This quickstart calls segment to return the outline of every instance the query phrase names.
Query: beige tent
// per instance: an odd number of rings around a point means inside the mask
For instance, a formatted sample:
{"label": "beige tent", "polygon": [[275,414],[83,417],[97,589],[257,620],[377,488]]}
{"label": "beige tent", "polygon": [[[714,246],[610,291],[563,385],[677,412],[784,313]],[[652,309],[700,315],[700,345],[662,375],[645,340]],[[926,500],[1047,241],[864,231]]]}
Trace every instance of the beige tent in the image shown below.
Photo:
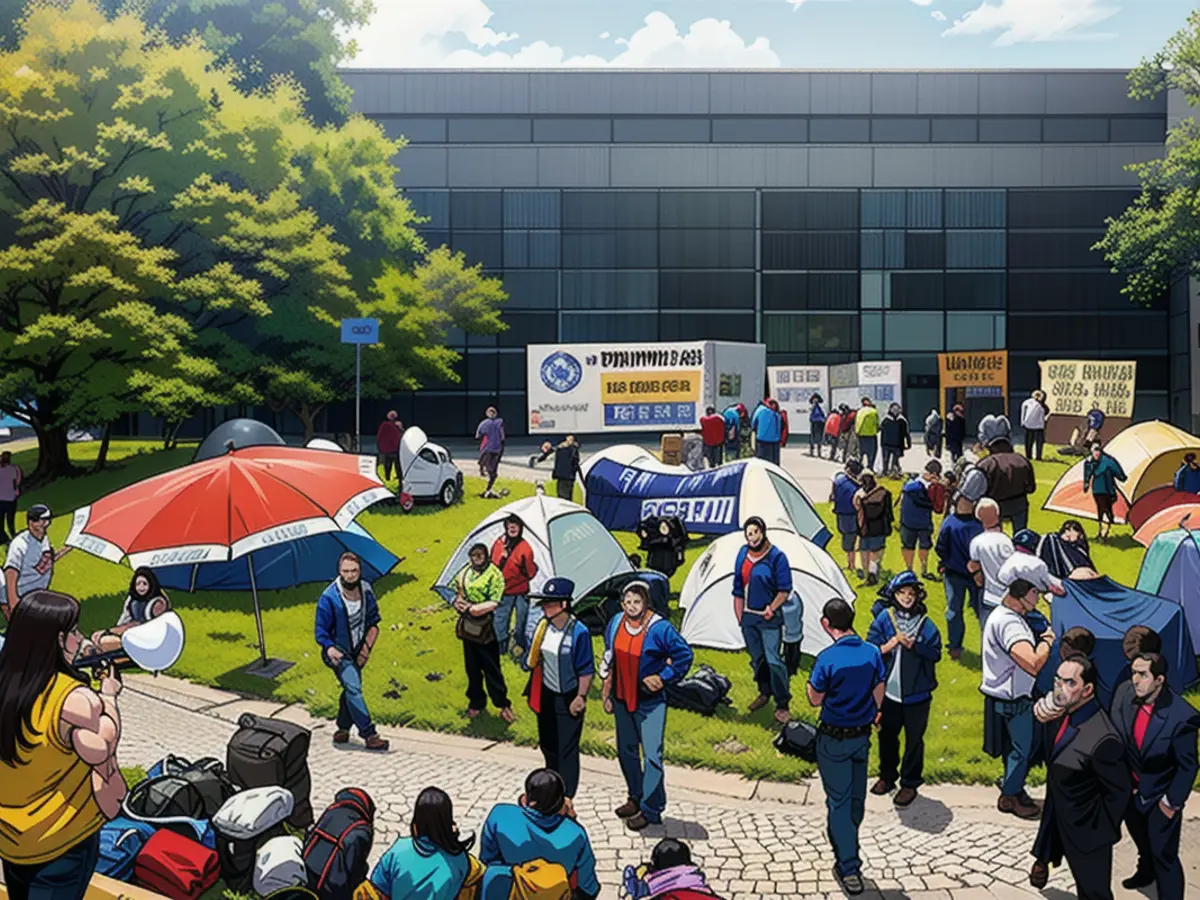
{"label": "beige tent", "polygon": [[[1119,496],[1114,511],[1117,522],[1123,523],[1130,507],[1143,496],[1156,488],[1171,484],[1187,452],[1200,452],[1200,439],[1167,423],[1156,420],[1129,425],[1105,446],[1105,452],[1117,460],[1127,475],[1126,480],[1118,483]],[[1091,495],[1083,491],[1083,473],[1086,460],[1080,460],[1066,472],[1055,486],[1044,505],[1045,509],[1076,517],[1096,519],[1095,503]]]}

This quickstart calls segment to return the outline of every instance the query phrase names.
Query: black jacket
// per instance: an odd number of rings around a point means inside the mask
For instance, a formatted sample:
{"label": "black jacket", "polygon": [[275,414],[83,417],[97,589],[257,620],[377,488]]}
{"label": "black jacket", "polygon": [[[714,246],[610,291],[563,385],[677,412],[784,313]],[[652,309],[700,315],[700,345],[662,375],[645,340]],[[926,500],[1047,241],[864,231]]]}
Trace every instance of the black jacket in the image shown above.
{"label": "black jacket", "polygon": [[1127,680],[1115,690],[1110,718],[1123,741],[1138,791],[1135,801],[1143,813],[1165,796],[1171,806],[1181,810],[1188,798],[1198,770],[1197,751],[1197,735],[1200,728],[1200,714],[1188,702],[1164,685],[1156,704],[1145,734],[1142,747],[1138,749],[1133,733],[1138,710],[1132,684]]}
{"label": "black jacket", "polygon": [[574,481],[581,468],[579,448],[579,444],[569,444],[563,443],[552,449],[543,453],[537,460],[539,462],[545,460],[552,452],[555,458],[552,474],[552,479],[559,480]]}
{"label": "black jacket", "polygon": [[1045,724],[1045,745],[1047,756],[1047,794],[1034,851],[1036,858],[1059,864],[1064,855],[1086,855],[1118,843],[1123,815],[1132,792],[1132,784],[1123,741],[1107,715],[1094,700],[1071,715],[1063,741],[1054,746],[1061,719]]}
{"label": "black jacket", "polygon": [[895,417],[886,415],[879,420],[879,433],[881,446],[887,447],[907,449],[911,448],[910,430],[907,419],[902,415]]}
{"label": "black jacket", "polygon": [[957,416],[953,419],[947,419],[945,423],[945,435],[947,442],[961,446],[966,441],[967,425],[965,417]]}

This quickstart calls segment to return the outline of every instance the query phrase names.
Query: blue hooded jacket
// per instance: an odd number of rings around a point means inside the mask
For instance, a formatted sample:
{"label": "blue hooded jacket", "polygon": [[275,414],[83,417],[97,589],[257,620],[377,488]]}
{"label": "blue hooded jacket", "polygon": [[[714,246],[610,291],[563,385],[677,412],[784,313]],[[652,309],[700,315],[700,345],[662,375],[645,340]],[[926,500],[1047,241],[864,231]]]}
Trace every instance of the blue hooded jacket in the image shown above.
{"label": "blue hooded jacket", "polygon": [[600,887],[595,870],[595,857],[586,832],[577,822],[563,815],[546,815],[533,809],[512,804],[498,804],[492,809],[483,825],[479,846],[479,858],[487,867],[483,882],[482,900],[508,900],[512,884],[511,867],[541,859],[562,865],[569,875],[576,875],[579,890],[592,897],[599,895]]}
{"label": "blue hooded jacket", "polygon": [[[362,644],[352,647],[347,611],[336,580],[327,587],[318,600],[315,619],[315,639],[320,648],[322,661],[332,668],[325,651],[333,646],[351,659],[357,656]],[[363,633],[380,624],[381,620],[377,601],[372,588],[367,581],[360,582],[363,597],[364,609]]]}
{"label": "blue hooded jacket", "polygon": [[[778,547],[772,544],[767,554],[753,566],[748,583],[743,580],[742,570],[749,552],[749,545],[743,545],[735,559],[733,597],[745,599],[745,609],[760,612],[766,609],[780,592],[792,593],[793,585],[790,565],[785,555]],[[743,621],[743,627],[748,624],[767,624],[762,616],[753,615]]]}
{"label": "blue hooded jacket", "polygon": [[1200,493],[1200,468],[1196,469],[1192,469],[1185,463],[1177,472],[1174,479],[1174,490],[1190,493]]}
{"label": "blue hooded jacket", "polygon": [[933,531],[933,504],[929,496],[924,480],[919,477],[909,480],[903,487],[901,493],[900,516],[900,523],[902,527],[918,531]]}
{"label": "blue hooded jacket", "polygon": [[[659,675],[665,684],[677,683],[687,675],[694,657],[693,651],[671,622],[652,613],[647,629],[640,656],[638,677],[639,683],[637,704],[641,707],[650,707],[666,702],[665,689],[654,692],[647,691],[641,682],[650,675]],[[613,647],[618,628],[625,618],[623,611],[613,616],[605,630],[605,652],[601,667],[601,676],[605,677],[612,672],[613,656]]]}
{"label": "blue hooded jacket", "polygon": [[[921,703],[929,699],[937,685],[935,668],[942,655],[942,642],[940,633],[931,618],[927,615],[922,619],[912,651],[898,652],[900,647],[883,656],[886,674],[884,679],[885,684],[890,677],[899,655],[901,661],[900,680],[900,690],[904,705]],[[896,634],[889,610],[884,606],[877,614],[868,631],[867,641],[881,648]]]}
{"label": "blue hooded jacket", "polygon": [[760,404],[752,416],[751,425],[758,441],[762,443],[779,443],[782,438],[782,418],[780,413],[764,404]]}
{"label": "blue hooded jacket", "polygon": [[834,506],[834,514],[839,515],[856,515],[856,510],[853,503],[854,496],[861,486],[844,471],[836,475],[833,480],[832,499]]}

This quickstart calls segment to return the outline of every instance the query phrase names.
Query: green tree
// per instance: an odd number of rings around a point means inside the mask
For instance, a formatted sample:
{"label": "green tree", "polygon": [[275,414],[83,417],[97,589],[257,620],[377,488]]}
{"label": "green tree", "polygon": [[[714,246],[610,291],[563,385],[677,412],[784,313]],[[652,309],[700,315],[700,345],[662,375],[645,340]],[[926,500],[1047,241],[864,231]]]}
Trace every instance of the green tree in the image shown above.
{"label": "green tree", "polygon": [[[198,34],[221,62],[236,65],[238,86],[246,90],[267,89],[273,76],[292,75],[305,91],[307,111],[319,122],[344,122],[348,115],[351,93],[337,73],[337,67],[355,57],[355,44],[342,37],[349,29],[366,24],[374,8],[370,0],[220,0],[101,0],[101,6],[111,18],[130,11],[175,40]],[[16,46],[19,24],[28,0],[0,0],[0,45]]]}
{"label": "green tree", "polygon": [[[1122,274],[1127,279],[1123,291],[1132,301],[1147,305],[1160,299],[1180,275],[1200,276],[1200,127],[1193,118],[1187,118],[1169,131],[1164,158],[1128,166],[1139,178],[1142,192],[1118,218],[1108,220],[1106,236],[1093,247],[1102,252],[1115,273]],[[1182,91],[1191,105],[1200,104],[1200,10],[1190,14],[1187,24],[1156,55],[1142,61],[1129,75],[1132,98],[1147,99],[1171,89]]]}

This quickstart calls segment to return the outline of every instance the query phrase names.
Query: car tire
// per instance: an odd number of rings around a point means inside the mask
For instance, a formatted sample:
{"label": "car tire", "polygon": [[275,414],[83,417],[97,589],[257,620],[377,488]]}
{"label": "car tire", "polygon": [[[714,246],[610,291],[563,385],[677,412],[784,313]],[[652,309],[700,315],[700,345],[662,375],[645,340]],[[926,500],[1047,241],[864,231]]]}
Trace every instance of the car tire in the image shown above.
{"label": "car tire", "polygon": [[443,486],[439,494],[439,500],[443,507],[448,507],[453,505],[458,499],[458,491],[456,485],[451,481],[447,481]]}

